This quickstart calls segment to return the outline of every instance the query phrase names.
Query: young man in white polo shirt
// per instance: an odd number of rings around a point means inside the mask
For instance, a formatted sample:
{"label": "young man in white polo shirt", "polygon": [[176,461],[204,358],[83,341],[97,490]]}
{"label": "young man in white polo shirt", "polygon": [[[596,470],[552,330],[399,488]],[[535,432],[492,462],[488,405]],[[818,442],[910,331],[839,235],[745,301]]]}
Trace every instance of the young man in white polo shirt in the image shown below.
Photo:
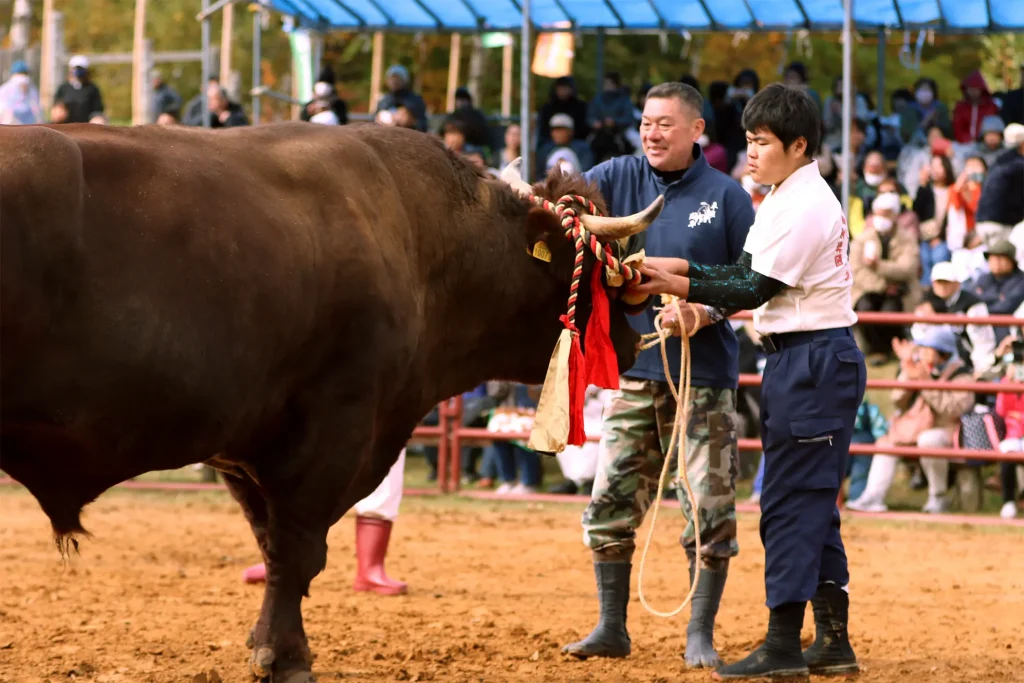
{"label": "young man in white polo shirt", "polygon": [[[639,292],[672,294],[692,304],[706,304],[730,310],[755,309],[754,324],[769,355],[762,379],[761,421],[765,463],[760,530],[766,557],[765,580],[770,619],[765,643],[743,661],[717,669],[713,677],[719,680],[857,672],[858,665],[847,635],[849,575],[836,502],[846,465],[856,412],[865,392],[866,374],[864,359],[852,336],[851,326],[856,320],[850,296],[849,233],[841,208],[811,157],[821,141],[818,109],[805,93],[773,83],[751,99],[743,113],[749,172],[756,182],[774,187],[761,204],[738,265],[704,266],[681,259],[648,259],[641,269],[645,281],[634,289]],[[812,602],[816,626],[816,641],[806,652],[801,652],[800,635],[807,600]]]}

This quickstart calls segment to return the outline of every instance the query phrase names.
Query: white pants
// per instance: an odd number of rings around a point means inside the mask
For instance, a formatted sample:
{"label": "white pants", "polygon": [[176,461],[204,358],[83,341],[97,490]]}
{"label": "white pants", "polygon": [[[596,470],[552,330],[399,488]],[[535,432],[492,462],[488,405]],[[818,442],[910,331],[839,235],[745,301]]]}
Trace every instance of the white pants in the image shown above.
{"label": "white pants", "polygon": [[403,493],[404,473],[406,451],[403,447],[398,459],[391,468],[388,474],[375,491],[355,505],[356,515],[374,517],[394,522],[397,517]]}
{"label": "white pants", "polygon": [[[928,492],[930,498],[942,496],[947,492],[947,487],[949,467],[949,459],[922,457],[920,461],[928,483]],[[921,448],[949,448],[953,446],[952,435],[947,429],[932,429],[919,434],[917,445]]]}
{"label": "white pants", "polygon": [[[873,457],[864,491],[860,497],[860,501],[883,504],[894,477],[899,457],[886,454],[877,454]],[[945,459],[921,457],[921,464],[928,481],[929,496],[941,496],[946,492],[949,461]],[[947,448],[952,446],[952,437],[949,430],[940,428],[924,431],[917,437],[917,448]]]}

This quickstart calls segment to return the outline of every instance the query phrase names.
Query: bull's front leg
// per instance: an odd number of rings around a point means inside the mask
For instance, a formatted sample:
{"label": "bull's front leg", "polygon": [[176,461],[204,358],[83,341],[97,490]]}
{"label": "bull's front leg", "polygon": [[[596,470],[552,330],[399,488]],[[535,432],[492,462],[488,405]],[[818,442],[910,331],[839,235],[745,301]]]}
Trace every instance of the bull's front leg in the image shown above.
{"label": "bull's front leg", "polygon": [[266,583],[261,612],[252,633],[251,673],[271,683],[312,683],[312,658],[303,625],[300,602],[308,595],[311,582],[326,566],[328,531],[353,504],[375,488],[392,462],[377,462],[372,453],[372,436],[367,426],[374,424],[372,414],[366,406],[343,406],[320,397],[308,402],[316,407],[306,415],[298,416],[286,434],[265,445],[264,451],[246,459],[265,504],[265,527],[262,513],[250,519],[266,563]]}
{"label": "bull's front leg", "polygon": [[314,680],[311,674],[312,657],[304,630],[301,609],[302,598],[308,595],[310,581],[325,568],[327,547],[326,538],[329,525],[320,524],[308,525],[287,515],[275,515],[272,508],[266,542],[265,554],[266,568],[266,584],[260,616],[252,633],[252,651],[250,666],[253,674],[272,683],[310,683]]}

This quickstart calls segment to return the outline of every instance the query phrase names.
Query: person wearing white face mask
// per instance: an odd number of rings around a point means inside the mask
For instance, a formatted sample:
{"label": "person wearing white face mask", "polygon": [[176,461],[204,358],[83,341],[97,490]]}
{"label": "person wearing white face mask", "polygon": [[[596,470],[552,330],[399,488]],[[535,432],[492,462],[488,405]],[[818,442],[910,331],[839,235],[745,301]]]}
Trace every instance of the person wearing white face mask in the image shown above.
{"label": "person wearing white face mask", "polygon": [[936,126],[941,129],[946,138],[952,139],[952,126],[949,111],[945,104],[940,101],[937,84],[932,78],[920,78],[914,83],[915,102],[906,108],[901,117],[901,136],[906,143],[918,146],[923,146],[927,144],[927,136],[929,128]]}
{"label": "person wearing white face mask", "polygon": [[[850,263],[853,275],[851,298],[857,311],[873,311],[900,312],[911,309],[916,295],[920,254],[916,238],[911,230],[900,225],[899,217],[902,212],[900,197],[896,192],[886,192],[877,196],[871,205],[871,214],[866,220],[864,230],[852,240],[850,250]],[[872,362],[876,364],[887,360],[891,353],[891,341],[895,328],[875,325],[858,326],[856,330],[859,344],[866,355],[876,355]]]}
{"label": "person wearing white face mask", "polygon": [[24,61],[18,60],[11,65],[11,76],[7,82],[0,86],[0,124],[7,125],[25,125],[41,123],[42,118],[39,95],[38,91],[32,83],[28,67]]}

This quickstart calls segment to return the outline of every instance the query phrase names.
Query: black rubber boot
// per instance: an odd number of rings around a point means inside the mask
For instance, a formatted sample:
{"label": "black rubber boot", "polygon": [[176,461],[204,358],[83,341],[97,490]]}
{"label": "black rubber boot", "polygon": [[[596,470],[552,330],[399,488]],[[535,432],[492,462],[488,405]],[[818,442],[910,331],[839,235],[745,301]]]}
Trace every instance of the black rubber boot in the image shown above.
{"label": "black rubber boot", "polygon": [[[698,584],[691,602],[691,616],[687,629],[687,638],[684,659],[687,665],[692,668],[715,668],[722,663],[713,644],[714,625],[728,574],[729,560],[712,559],[713,568],[702,568],[697,572]],[[692,587],[695,571],[695,558],[690,557],[689,570],[690,581]]]}
{"label": "black rubber boot", "polygon": [[814,615],[816,630],[815,642],[802,654],[811,674],[818,675],[836,675],[858,673],[859,665],[850,643],[847,628],[848,624],[849,596],[843,589],[833,583],[823,583],[818,586],[818,590],[811,602]]}
{"label": "black rubber boot", "polygon": [[631,562],[595,562],[594,566],[600,603],[600,617],[598,625],[584,640],[564,646],[562,652],[580,658],[597,657],[620,658],[628,656],[631,652],[631,641],[626,628],[627,607],[629,598]]}
{"label": "black rubber boot", "polygon": [[717,680],[751,679],[766,678],[804,680],[809,680],[809,670],[801,651],[800,634],[807,602],[786,603],[771,609],[767,637],[764,643],[746,658],[737,663],[721,667],[711,676]]}

